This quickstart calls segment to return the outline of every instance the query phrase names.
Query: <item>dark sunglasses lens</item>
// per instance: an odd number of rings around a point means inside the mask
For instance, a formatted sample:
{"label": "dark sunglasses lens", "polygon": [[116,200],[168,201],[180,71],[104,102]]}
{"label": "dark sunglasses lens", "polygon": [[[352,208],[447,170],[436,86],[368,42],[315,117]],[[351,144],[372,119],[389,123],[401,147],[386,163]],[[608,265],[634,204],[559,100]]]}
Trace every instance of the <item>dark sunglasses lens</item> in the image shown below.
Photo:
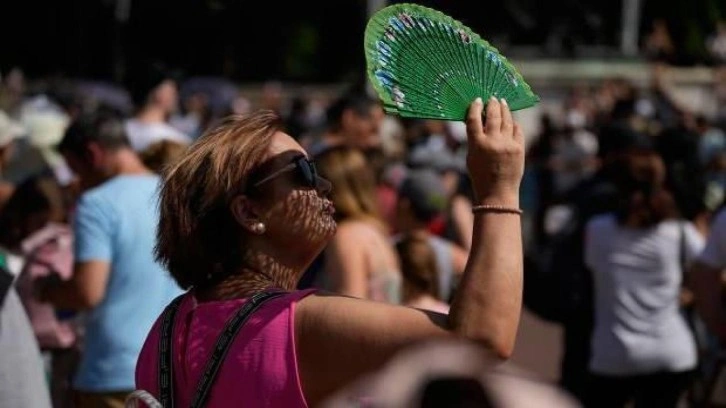
{"label": "dark sunglasses lens", "polygon": [[315,188],[317,183],[317,172],[313,163],[306,159],[302,159],[298,162],[298,166],[303,177],[304,182],[308,187]]}

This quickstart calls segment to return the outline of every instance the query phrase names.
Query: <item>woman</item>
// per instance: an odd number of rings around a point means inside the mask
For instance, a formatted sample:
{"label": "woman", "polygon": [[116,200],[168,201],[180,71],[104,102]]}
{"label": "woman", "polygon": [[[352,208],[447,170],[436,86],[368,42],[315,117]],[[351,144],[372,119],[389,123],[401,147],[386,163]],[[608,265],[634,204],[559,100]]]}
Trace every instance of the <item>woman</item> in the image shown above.
{"label": "woman", "polygon": [[[522,255],[518,193],[523,167],[523,137],[506,104],[493,100],[487,104],[486,127],[482,123],[483,102],[479,99],[468,110],[469,164],[478,203],[470,261],[449,315],[313,291],[295,291],[296,283],[306,268],[336,233],[332,203],[326,197],[331,184],[317,176],[301,147],[290,136],[278,131],[276,115],[266,112],[228,118],[197,141],[180,161],[167,171],[161,193],[158,256],[181,286],[189,289],[173,315],[167,314],[152,329],[137,364],[137,387],[159,397],[162,390],[182,406],[188,406],[207,363],[212,349],[229,316],[261,292],[280,291],[285,294],[264,304],[237,333],[209,393],[200,398],[211,406],[240,406],[259,401],[269,406],[301,407],[314,405],[362,374],[380,368],[395,352],[421,340],[440,337],[468,338],[502,359],[512,354],[521,305]],[[170,377],[173,368],[173,381],[159,385],[158,373]],[[171,361],[166,348],[160,353],[161,340],[171,348]],[[159,335],[167,332],[172,344]]]}
{"label": "woman", "polygon": [[424,231],[415,231],[406,234],[395,246],[400,259],[404,278],[402,295],[403,305],[433,311],[445,314],[449,314],[449,305],[439,299],[439,273],[436,256],[428,234]]}
{"label": "woman", "polygon": [[585,261],[593,274],[595,301],[595,326],[591,341],[592,349],[589,366],[592,376],[591,407],[622,407],[634,400],[635,407],[675,407],[689,383],[690,372],[695,368],[697,360],[694,338],[680,312],[679,298],[685,264],[700,252],[703,246],[703,239],[691,223],[678,220],[673,198],[664,186],[665,171],[663,162],[656,153],[645,151],[629,154],[620,174],[616,177],[620,196],[620,208],[618,212],[595,217],[586,226]]}
{"label": "woman", "polygon": [[397,256],[388,239],[388,229],[379,215],[375,177],[362,152],[349,147],[337,147],[326,150],[316,157],[316,163],[321,177],[330,181],[335,187],[329,196],[335,208],[335,220],[337,224],[337,231],[325,251],[325,266],[323,275],[319,286],[340,294],[396,304],[400,303],[401,277]]}

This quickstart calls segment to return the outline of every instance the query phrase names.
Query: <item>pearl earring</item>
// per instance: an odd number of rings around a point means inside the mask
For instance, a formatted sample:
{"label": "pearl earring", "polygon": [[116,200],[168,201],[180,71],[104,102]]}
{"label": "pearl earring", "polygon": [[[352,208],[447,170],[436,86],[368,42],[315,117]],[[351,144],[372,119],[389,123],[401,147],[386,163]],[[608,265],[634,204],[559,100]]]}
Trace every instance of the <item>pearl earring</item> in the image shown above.
{"label": "pearl earring", "polygon": [[256,223],[253,227],[253,232],[260,235],[265,233],[266,229],[266,228],[264,224],[260,222],[261,223]]}

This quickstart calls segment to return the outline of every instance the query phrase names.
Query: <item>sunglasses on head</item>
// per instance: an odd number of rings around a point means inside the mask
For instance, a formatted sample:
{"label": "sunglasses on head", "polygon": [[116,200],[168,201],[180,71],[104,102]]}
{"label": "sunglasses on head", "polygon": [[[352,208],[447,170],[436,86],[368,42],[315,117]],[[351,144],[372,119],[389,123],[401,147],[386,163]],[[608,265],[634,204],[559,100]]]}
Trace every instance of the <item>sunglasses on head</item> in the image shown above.
{"label": "sunglasses on head", "polygon": [[296,171],[303,186],[315,189],[318,187],[318,174],[314,163],[306,157],[301,155],[297,157],[289,164],[268,175],[260,180],[255,182],[251,187],[256,188],[265,183],[285,173],[292,171]]}

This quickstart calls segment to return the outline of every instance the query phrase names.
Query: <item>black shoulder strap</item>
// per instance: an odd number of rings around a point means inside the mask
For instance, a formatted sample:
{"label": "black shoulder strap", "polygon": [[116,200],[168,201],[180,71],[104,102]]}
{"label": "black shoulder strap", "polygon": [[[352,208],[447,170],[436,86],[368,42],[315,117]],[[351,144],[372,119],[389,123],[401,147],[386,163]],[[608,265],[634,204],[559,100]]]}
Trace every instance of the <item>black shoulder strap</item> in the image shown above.
{"label": "black shoulder strap", "polygon": [[172,336],[175,317],[182,300],[185,295],[183,294],[174,299],[166,308],[162,314],[161,333],[159,343],[158,377],[159,393],[159,401],[162,407],[166,408],[170,408],[174,406],[173,395],[173,367],[172,362],[173,354],[171,349],[173,342]]}
{"label": "black shoulder strap", "polygon": [[[257,310],[267,301],[285,294],[284,292],[262,292],[255,295],[240,308],[226,324],[224,329],[218,338],[209,360],[201,377],[191,404],[193,408],[202,407],[208,397],[209,393],[232,342],[241,328],[253,313]],[[160,401],[164,408],[173,407],[173,398],[172,355],[172,340],[171,336],[174,318],[178,305],[172,303],[165,312],[162,329],[162,343],[166,341],[166,346],[160,349],[160,364],[159,369]],[[165,367],[163,360],[168,362],[164,372],[160,371]],[[166,322],[170,315],[170,323]],[[168,334],[163,331],[168,330]]]}

